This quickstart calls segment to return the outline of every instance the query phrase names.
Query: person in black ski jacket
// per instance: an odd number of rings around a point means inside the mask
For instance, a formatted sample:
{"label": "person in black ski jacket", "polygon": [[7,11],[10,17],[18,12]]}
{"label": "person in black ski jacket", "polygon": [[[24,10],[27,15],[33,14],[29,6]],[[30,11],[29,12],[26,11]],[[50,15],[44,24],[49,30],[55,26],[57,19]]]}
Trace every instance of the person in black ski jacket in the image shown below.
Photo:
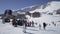
{"label": "person in black ski jacket", "polygon": [[43,26],[44,30],[45,29],[47,25],[44,21]]}

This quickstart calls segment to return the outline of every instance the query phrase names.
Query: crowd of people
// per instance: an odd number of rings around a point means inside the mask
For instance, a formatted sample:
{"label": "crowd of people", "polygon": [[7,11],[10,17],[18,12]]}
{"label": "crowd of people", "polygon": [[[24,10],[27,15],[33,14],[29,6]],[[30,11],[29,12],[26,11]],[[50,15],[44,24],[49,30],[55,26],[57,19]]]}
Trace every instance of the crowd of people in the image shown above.
{"label": "crowd of people", "polygon": [[[20,20],[14,19],[12,21],[12,25],[15,27],[17,27],[17,25],[22,26],[24,25],[26,27],[34,27],[35,25],[36,24],[37,26],[38,23],[34,23],[34,21],[30,21],[26,20],[22,19],[24,20],[18,19]],[[44,22],[42,24],[43,25],[43,29],[46,29],[46,27],[48,24]],[[55,27],[56,25],[56,24],[53,20],[53,22],[51,22]],[[39,24],[39,28],[40,30],[42,26],[41,25],[41,24]],[[50,24],[49,23],[49,25],[50,25]]]}
{"label": "crowd of people", "polygon": [[34,26],[34,22],[33,21],[31,22],[26,20],[22,20],[18,19],[20,20],[13,19],[12,21],[12,25],[17,27],[17,25],[23,26],[25,23],[25,26],[31,27],[29,26]]}

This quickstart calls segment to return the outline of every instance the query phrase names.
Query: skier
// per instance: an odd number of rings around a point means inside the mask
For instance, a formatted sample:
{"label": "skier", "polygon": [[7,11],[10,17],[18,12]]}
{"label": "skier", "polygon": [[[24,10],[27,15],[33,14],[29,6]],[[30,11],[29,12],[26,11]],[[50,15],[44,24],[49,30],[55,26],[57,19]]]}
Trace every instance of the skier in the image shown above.
{"label": "skier", "polygon": [[47,25],[44,21],[43,26],[44,30],[45,29]]}
{"label": "skier", "polygon": [[41,29],[41,24],[39,24],[39,29]]}
{"label": "skier", "polygon": [[53,22],[51,23],[55,26],[57,25]]}
{"label": "skier", "polygon": [[16,27],[17,27],[17,24],[16,19],[13,19],[12,21],[12,25]]}
{"label": "skier", "polygon": [[34,27],[34,22],[32,20],[32,27]]}
{"label": "skier", "polygon": [[24,28],[23,32],[26,33],[26,30],[27,22],[28,21],[24,20]]}
{"label": "skier", "polygon": [[5,19],[3,17],[2,21],[4,25],[5,23]]}
{"label": "skier", "polygon": [[31,23],[30,21],[30,25],[31,27]]}
{"label": "skier", "polygon": [[27,24],[28,28],[30,25],[29,21]]}
{"label": "skier", "polygon": [[23,32],[26,33],[26,27],[24,23],[24,28]]}

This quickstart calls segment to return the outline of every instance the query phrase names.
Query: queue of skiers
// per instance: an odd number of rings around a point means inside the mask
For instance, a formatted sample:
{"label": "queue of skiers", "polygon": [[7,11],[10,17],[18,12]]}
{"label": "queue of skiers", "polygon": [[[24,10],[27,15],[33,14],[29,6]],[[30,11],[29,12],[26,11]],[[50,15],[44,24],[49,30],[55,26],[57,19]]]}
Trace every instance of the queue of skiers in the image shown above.
{"label": "queue of skiers", "polygon": [[19,20],[13,19],[12,21],[12,25],[17,27],[17,25],[23,26],[25,23],[25,26],[31,27],[29,26],[34,26],[34,22],[32,20],[32,22],[25,20]]}
{"label": "queue of skiers", "polygon": [[[34,27],[34,23],[35,24],[37,25],[38,24],[33,22],[35,21],[31,21],[31,22],[27,20],[22,20],[18,19],[20,20],[14,19],[12,21],[12,25],[16,27],[17,27],[17,25],[23,26],[24,24],[26,28],[27,27]],[[48,24],[44,22],[42,24],[43,25],[43,29],[46,29],[46,27]],[[55,27],[56,25],[56,24],[53,20],[53,22],[51,22]],[[39,28],[40,30],[42,26],[41,25],[41,24],[39,24]],[[49,25],[50,25],[50,24],[49,23]]]}

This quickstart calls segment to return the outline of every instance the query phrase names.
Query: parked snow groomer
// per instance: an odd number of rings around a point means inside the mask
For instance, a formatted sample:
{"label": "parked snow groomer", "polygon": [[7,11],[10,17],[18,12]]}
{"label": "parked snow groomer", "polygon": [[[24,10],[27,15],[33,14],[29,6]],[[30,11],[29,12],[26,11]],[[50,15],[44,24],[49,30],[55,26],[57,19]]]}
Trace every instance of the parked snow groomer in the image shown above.
{"label": "parked snow groomer", "polygon": [[10,21],[10,19],[8,18],[3,18],[2,21],[4,23],[9,23]]}

